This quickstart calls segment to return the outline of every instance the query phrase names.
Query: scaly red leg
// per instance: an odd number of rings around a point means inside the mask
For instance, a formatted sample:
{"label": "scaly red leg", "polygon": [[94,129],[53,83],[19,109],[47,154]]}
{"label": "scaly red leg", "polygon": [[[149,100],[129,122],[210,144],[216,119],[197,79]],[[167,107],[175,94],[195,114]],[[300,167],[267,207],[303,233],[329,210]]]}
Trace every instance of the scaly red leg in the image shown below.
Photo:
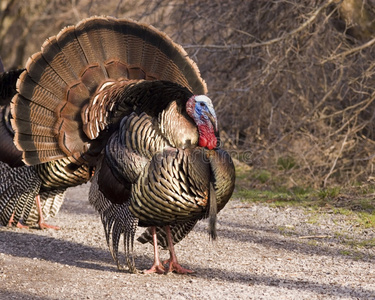
{"label": "scaly red leg", "polygon": [[164,266],[161,263],[159,257],[158,251],[157,240],[156,228],[157,227],[153,226],[151,228],[153,240],[154,250],[154,262],[152,266],[149,270],[145,270],[144,273],[146,274],[155,273],[164,274],[165,272]]}
{"label": "scaly red leg", "polygon": [[187,269],[184,268],[178,263],[176,255],[174,249],[173,241],[171,233],[170,226],[165,226],[166,234],[167,232],[167,237],[168,245],[170,253],[170,259],[166,262],[169,262],[169,268],[168,272],[175,272],[181,274],[193,273],[194,271]]}
{"label": "scaly red leg", "polygon": [[44,221],[43,212],[42,214],[42,209],[40,201],[40,197],[41,196],[37,195],[35,201],[36,199],[36,205],[39,216],[38,223],[40,229],[46,229],[48,228],[57,230],[61,229],[59,227],[47,224]]}

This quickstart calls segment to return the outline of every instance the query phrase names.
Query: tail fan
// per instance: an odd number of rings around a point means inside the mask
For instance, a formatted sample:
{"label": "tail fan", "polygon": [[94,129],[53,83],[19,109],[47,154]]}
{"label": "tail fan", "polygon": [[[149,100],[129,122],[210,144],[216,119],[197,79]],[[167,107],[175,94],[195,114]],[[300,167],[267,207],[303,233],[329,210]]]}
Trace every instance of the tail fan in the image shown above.
{"label": "tail fan", "polygon": [[[82,21],[75,26],[66,27],[57,35],[46,40],[41,51],[31,56],[26,65],[26,71],[21,74],[17,84],[19,94],[13,98],[11,108],[13,119],[12,126],[15,130],[15,144],[24,154],[25,163],[33,165],[72,155],[77,159],[95,146],[91,139],[98,136],[112,121],[106,119],[108,113],[113,107],[113,103],[105,103],[105,97],[99,98],[94,95],[120,82],[124,85],[143,80],[160,80],[169,81],[182,85],[197,94],[205,94],[207,89],[194,62],[188,57],[186,52],[166,35],[153,27],[125,19],[116,19],[108,17],[93,17]],[[89,104],[98,112],[93,120],[88,120],[84,110]],[[102,108],[104,104],[111,106]]]}

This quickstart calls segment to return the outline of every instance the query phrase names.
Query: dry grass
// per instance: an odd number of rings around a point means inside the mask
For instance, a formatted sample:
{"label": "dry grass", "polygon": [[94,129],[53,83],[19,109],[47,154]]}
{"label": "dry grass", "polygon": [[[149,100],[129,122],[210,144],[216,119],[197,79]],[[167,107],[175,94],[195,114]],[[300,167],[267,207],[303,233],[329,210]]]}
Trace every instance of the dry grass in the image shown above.
{"label": "dry grass", "polygon": [[[236,149],[240,159],[243,151],[251,151],[251,155],[247,162],[257,168],[273,170],[281,169],[291,177],[296,185],[328,186],[336,183],[351,184],[371,179],[373,168],[373,156],[375,133],[373,129],[374,108],[374,47],[375,39],[360,40],[350,35],[334,1],[244,1],[233,0],[204,3],[197,1],[186,1],[174,6],[173,18],[170,22],[175,36],[196,59],[209,86],[210,96],[214,99],[224,134],[223,142],[228,147]],[[159,7],[165,2],[160,0]]]}
{"label": "dry grass", "polygon": [[[235,157],[256,168],[288,176],[292,185],[299,186],[328,187],[335,184],[347,185],[372,181],[375,132],[373,128],[375,90],[375,38],[356,34],[355,21],[345,22],[340,14],[338,1],[326,0],[309,1],[305,0],[247,1],[235,0],[219,1],[180,0],[176,1],[159,0],[149,1],[109,1],[105,6],[99,1],[92,0],[72,1],[68,5],[56,0],[21,5],[18,1],[7,1],[12,9],[1,15],[2,28],[0,38],[1,53],[7,66],[21,66],[29,55],[38,50],[43,40],[50,35],[55,34],[65,25],[73,24],[90,15],[107,14],[119,17],[129,17],[149,23],[166,32],[175,40],[182,44],[199,66],[209,88],[209,94],[215,104],[222,131],[222,141]],[[363,9],[368,9],[370,2],[364,1]],[[18,33],[10,35],[10,31]]]}

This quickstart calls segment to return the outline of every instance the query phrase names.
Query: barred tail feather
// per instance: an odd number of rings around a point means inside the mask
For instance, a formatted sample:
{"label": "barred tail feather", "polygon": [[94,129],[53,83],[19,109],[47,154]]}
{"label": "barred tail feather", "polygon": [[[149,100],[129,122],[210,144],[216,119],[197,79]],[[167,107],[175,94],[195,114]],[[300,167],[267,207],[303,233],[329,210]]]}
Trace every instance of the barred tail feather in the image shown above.
{"label": "barred tail feather", "polygon": [[14,168],[9,167],[6,163],[0,162],[0,223],[6,226],[14,213],[13,220],[16,224],[23,216],[26,220],[35,201],[35,197],[39,192],[41,184],[41,181],[33,167],[25,166]]}
{"label": "barred tail feather", "polygon": [[[63,203],[66,191],[66,189],[60,189],[58,190],[48,191],[40,193],[40,201],[43,217],[46,220],[51,217],[56,216],[60,209]],[[34,203],[28,217],[27,218],[23,217],[23,222],[27,225],[32,225],[37,223],[39,219],[39,215],[35,201]]]}
{"label": "barred tail feather", "polygon": [[97,181],[100,168],[99,164],[92,181],[89,194],[89,201],[100,214],[103,225],[108,246],[112,256],[117,265],[118,269],[122,269],[120,262],[118,250],[121,236],[123,236],[124,242],[124,248],[126,263],[130,272],[135,273],[137,272],[135,265],[133,254],[133,250],[134,238],[138,223],[138,219],[132,215],[129,209],[129,203],[121,204],[115,204],[110,202],[99,189]]}
{"label": "barred tail feather", "polygon": [[[183,223],[175,224],[170,226],[173,242],[174,245],[181,241],[194,227],[198,221],[197,219]],[[164,227],[157,227],[156,229],[157,235],[157,239],[158,245],[164,249],[168,248],[167,236]],[[153,243],[151,228],[152,227],[148,227],[137,239],[137,241],[143,244],[148,243],[154,244]]]}

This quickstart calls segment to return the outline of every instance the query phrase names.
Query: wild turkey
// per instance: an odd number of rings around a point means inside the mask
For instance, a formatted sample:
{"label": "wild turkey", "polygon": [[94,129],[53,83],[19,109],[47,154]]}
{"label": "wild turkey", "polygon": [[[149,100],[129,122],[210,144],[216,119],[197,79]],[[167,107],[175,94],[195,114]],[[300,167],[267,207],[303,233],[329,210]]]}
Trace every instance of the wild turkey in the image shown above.
{"label": "wild turkey", "polygon": [[164,273],[165,269],[159,260],[157,242],[170,250],[169,271],[184,273],[192,272],[178,265],[173,245],[189,233],[199,219],[210,217],[210,237],[216,238],[215,224],[217,212],[223,208],[233,192],[235,175],[233,164],[227,152],[218,148],[218,134],[216,116],[211,100],[204,95],[207,91],[205,82],[201,78],[197,67],[182,48],[163,33],[152,27],[129,20],[106,17],[93,17],[64,29],[56,36],[50,38],[42,45],[42,51],[33,55],[27,63],[25,72],[21,74],[18,84],[18,94],[11,100],[12,126],[15,130],[15,143],[22,152],[26,164],[37,165],[67,158],[72,162],[65,168],[72,171],[87,165],[95,169],[88,198],[101,216],[109,248],[115,261],[120,269],[118,253],[119,240],[123,235],[126,260],[130,271],[136,272],[133,256],[133,242],[137,226],[148,227],[139,240],[143,242],[151,242],[154,246],[154,264],[148,272]]}
{"label": "wild turkey", "polygon": [[[51,175],[56,177],[60,176],[51,167],[62,163],[60,161],[37,166],[26,166],[22,161],[22,152],[17,149],[13,142],[14,133],[10,123],[10,104],[11,98],[16,94],[16,82],[19,76],[24,70],[12,70],[0,74],[0,168],[0,221],[2,225],[13,224],[19,227],[26,227],[18,222],[21,216],[24,224],[29,225],[38,224],[39,228],[51,228],[58,229],[58,227],[46,224],[44,220],[56,215],[62,205],[66,187],[60,186],[60,183],[51,187],[53,180],[51,180]],[[86,178],[80,182],[87,181]],[[74,182],[78,181],[75,177]],[[0,61],[2,67],[1,58]]]}

